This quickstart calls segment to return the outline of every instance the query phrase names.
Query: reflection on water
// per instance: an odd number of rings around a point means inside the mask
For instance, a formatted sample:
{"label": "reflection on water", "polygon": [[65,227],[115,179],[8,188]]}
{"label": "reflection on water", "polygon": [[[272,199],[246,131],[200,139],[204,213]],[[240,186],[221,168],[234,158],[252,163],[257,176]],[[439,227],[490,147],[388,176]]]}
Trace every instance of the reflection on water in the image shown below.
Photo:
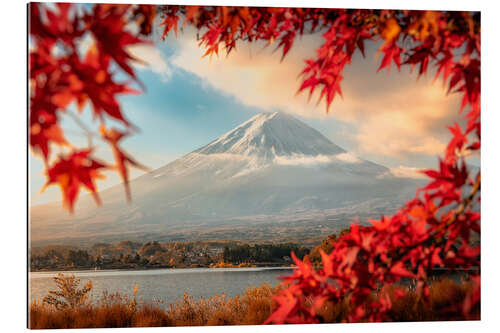
{"label": "reflection on water", "polygon": [[[95,302],[105,290],[111,293],[118,292],[122,294],[131,295],[135,285],[139,286],[137,295],[145,300],[158,299],[168,304],[182,298],[185,292],[196,298],[225,294],[228,297],[233,297],[244,292],[250,286],[259,286],[265,283],[276,285],[280,276],[291,274],[291,268],[276,268],[220,268],[216,269],[204,268],[180,269],[166,269],[131,271],[92,271],[62,272],[68,275],[73,274],[85,284],[90,279],[93,283],[92,298]],[[58,272],[31,272],[30,276],[30,299],[40,299],[47,295],[48,291],[56,288],[52,279]]]}

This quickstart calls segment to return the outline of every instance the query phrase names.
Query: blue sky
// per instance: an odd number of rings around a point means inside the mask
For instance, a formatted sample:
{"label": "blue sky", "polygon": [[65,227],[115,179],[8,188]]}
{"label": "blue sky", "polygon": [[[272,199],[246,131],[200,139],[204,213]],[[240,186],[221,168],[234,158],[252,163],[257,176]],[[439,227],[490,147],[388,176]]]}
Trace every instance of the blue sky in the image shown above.
{"label": "blue sky", "polygon": [[[153,40],[156,46],[132,49],[132,53],[149,63],[148,67],[137,65],[137,73],[147,90],[139,96],[127,95],[120,99],[126,117],[142,131],[124,140],[123,147],[144,164],[155,169],[210,142],[259,112],[278,110],[289,112],[318,130],[335,143],[362,158],[382,164],[399,172],[414,172],[416,168],[433,167],[447,139],[447,134],[442,129],[457,117],[458,101],[456,97],[446,97],[440,82],[432,84],[432,77],[419,78],[405,70],[399,73],[393,68],[391,73],[377,73],[377,44],[369,45],[366,60],[357,54],[352,64],[345,70],[344,99],[335,101],[328,116],[322,103],[317,106],[314,100],[308,103],[304,96],[294,96],[300,82],[296,78],[303,65],[303,60],[314,55],[313,49],[321,42],[321,35],[308,36],[297,42],[283,63],[279,63],[280,55],[258,44],[250,47],[241,44],[228,58],[200,59],[203,51],[198,48],[193,31],[186,31],[177,38],[172,36],[160,42],[157,31]],[[58,187],[51,187],[41,194],[40,189],[45,181],[41,159],[31,156],[30,164],[31,205],[60,200]],[[70,117],[63,116],[63,126],[71,142],[85,147],[88,138]],[[113,172],[106,180],[98,183],[100,190],[121,182]],[[109,162],[112,156],[103,143],[96,141],[98,155]],[[83,113],[82,119],[89,127],[97,128],[98,124],[90,118],[91,111],[87,108]],[[142,171],[132,171],[132,178],[141,175]]]}

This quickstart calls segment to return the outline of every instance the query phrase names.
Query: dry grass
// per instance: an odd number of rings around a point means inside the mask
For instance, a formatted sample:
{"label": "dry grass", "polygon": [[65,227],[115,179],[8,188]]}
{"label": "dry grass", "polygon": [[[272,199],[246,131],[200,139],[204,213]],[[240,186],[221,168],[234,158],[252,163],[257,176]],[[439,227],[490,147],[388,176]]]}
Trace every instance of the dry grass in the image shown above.
{"label": "dry grass", "polygon": [[[388,314],[387,321],[399,322],[412,321],[436,321],[465,320],[471,318],[465,318],[461,312],[459,306],[464,299],[466,294],[473,286],[469,283],[457,283],[447,278],[435,282],[430,286],[429,297],[427,300],[417,294],[417,292],[406,287],[398,285],[389,286],[386,291],[391,299],[392,307]],[[338,304],[327,303],[317,312],[322,318],[324,323],[333,323],[346,322],[347,313],[352,309],[348,297]],[[477,305],[472,314],[475,319],[479,319],[480,315],[480,305]],[[396,297],[394,292],[398,289],[405,290],[405,296],[401,297]]]}
{"label": "dry grass", "polygon": [[[255,325],[262,324],[271,313],[274,306],[272,296],[278,292],[280,287],[263,286],[250,288],[243,294],[234,298],[227,298],[223,295],[195,301],[193,297],[185,294],[183,299],[166,307],[160,302],[154,300],[147,302],[139,301],[134,297],[129,297],[118,294],[109,295],[105,294],[96,305],[87,304],[78,308],[56,309],[52,306],[41,302],[31,302],[30,307],[30,328],[36,329],[49,328],[83,328],[128,327],[183,326],[239,325]],[[389,321],[422,321],[445,320],[465,320],[460,312],[455,310],[449,310],[453,305],[460,304],[470,286],[466,283],[458,284],[448,279],[442,279],[431,286],[429,300],[424,300],[418,297],[414,291],[407,291],[406,296],[397,299],[394,295],[394,289],[407,287],[393,286],[387,289],[393,302],[393,307],[389,314]],[[323,318],[322,322],[333,323],[346,322],[346,315],[351,306],[347,297],[342,303],[335,305],[326,303],[318,313]],[[479,319],[479,307],[475,309]]]}
{"label": "dry grass", "polygon": [[183,299],[165,308],[160,302],[156,301],[145,302],[139,301],[134,297],[123,296],[119,294],[105,295],[94,305],[89,304],[73,309],[57,309],[42,302],[31,302],[30,307],[30,328],[34,329],[53,328],[78,328],[133,327],[178,326],[233,325],[243,325],[260,324],[271,314],[274,304],[271,296],[279,291],[281,287],[272,287],[266,284],[260,287],[251,287],[242,295],[228,299],[223,295],[195,301],[193,297],[185,294]]}
{"label": "dry grass", "polygon": [[[393,308],[389,314],[392,321],[434,321],[457,320],[464,320],[466,319],[461,312],[459,307],[468,291],[472,288],[472,284],[468,283],[458,283],[446,278],[436,282],[431,286],[429,294],[429,300],[425,300],[421,298],[414,292],[409,293],[404,297],[396,300],[392,293],[391,297],[393,300]],[[479,305],[473,310],[474,317],[479,320],[480,310]]]}

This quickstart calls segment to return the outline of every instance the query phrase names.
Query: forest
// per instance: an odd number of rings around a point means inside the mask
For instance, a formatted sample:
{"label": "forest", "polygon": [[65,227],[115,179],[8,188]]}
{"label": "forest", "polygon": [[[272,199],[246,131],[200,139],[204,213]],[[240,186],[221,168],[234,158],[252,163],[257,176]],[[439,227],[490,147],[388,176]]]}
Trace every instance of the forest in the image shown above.
{"label": "forest", "polygon": [[[294,244],[250,244],[236,241],[182,242],[164,242],[152,241],[144,243],[129,241],[121,241],[117,243],[97,243],[85,248],[61,245],[50,245],[39,247],[35,247],[30,251],[29,262],[31,271],[54,271],[100,269],[138,269],[163,268],[214,267],[229,267],[233,265],[248,264],[257,266],[292,265],[290,254],[293,250],[301,259],[309,252],[308,248]],[[227,264],[217,266],[222,263]]]}

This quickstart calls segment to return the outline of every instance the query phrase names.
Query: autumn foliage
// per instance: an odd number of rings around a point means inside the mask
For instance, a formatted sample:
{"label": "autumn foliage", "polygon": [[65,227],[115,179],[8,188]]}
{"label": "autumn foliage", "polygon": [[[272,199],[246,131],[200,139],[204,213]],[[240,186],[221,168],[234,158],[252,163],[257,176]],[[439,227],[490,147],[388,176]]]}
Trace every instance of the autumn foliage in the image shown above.
{"label": "autumn foliage", "polygon": [[[430,179],[428,185],[418,190],[416,196],[393,216],[373,220],[371,227],[353,224],[349,233],[337,239],[330,254],[322,253],[322,268],[314,269],[310,262],[294,259],[298,267],[285,281],[290,285],[275,297],[278,305],[266,323],[314,323],[320,321],[319,310],[325,302],[336,304],[348,297],[352,305],[346,315],[346,321],[385,321],[395,301],[385,294],[386,289],[403,278],[416,279],[418,297],[429,298],[429,274],[436,266],[450,269],[480,267],[480,246],[471,244],[471,234],[480,234],[480,173],[472,174],[465,161],[466,156],[479,152],[481,139],[480,105],[480,13],[432,11],[327,9],[189,6],[96,5],[77,14],[69,4],[58,4],[58,10],[54,11],[39,4],[30,4],[30,28],[30,144],[34,152],[40,155],[46,163],[48,185],[59,184],[68,207],[72,211],[81,186],[93,193],[98,203],[95,181],[103,169],[118,170],[127,187],[129,166],[141,166],[117,144],[122,137],[134,131],[134,126],[127,121],[117,98],[121,94],[139,93],[129,85],[138,81],[131,63],[136,59],[126,50],[129,45],[149,43],[145,36],[151,34],[156,16],[164,37],[173,31],[177,34],[184,25],[191,25],[200,31],[199,43],[206,51],[205,55],[217,55],[222,51],[229,54],[241,43],[260,40],[277,46],[284,58],[301,34],[318,31],[323,37],[323,43],[305,63],[298,92],[319,93],[319,100],[325,102],[328,111],[335,97],[342,94],[343,70],[358,49],[364,56],[365,42],[380,41],[381,62],[378,70],[390,70],[393,64],[398,69],[402,66],[417,68],[419,76],[435,69],[435,76],[445,82],[448,92],[462,95],[461,115],[466,123],[464,128],[456,123],[449,127],[451,139],[439,163],[439,169],[423,171]],[[58,121],[71,103],[76,103],[79,110],[90,103],[94,117],[100,122],[102,140],[111,145],[115,158],[114,165],[94,160],[92,147],[75,148],[67,140]],[[480,303],[480,279],[478,274],[472,278],[473,286],[461,302],[442,311],[460,313],[466,318],[473,318],[471,310]],[[84,53],[76,45],[88,34],[94,42]],[[105,128],[108,118],[121,122],[128,131]],[[71,151],[54,158],[52,152],[53,145],[68,147]],[[117,71],[111,68],[118,68],[129,77],[129,81],[117,82]],[[137,29],[127,29],[128,23],[136,23]],[[403,298],[406,292],[400,291],[398,295]]]}

